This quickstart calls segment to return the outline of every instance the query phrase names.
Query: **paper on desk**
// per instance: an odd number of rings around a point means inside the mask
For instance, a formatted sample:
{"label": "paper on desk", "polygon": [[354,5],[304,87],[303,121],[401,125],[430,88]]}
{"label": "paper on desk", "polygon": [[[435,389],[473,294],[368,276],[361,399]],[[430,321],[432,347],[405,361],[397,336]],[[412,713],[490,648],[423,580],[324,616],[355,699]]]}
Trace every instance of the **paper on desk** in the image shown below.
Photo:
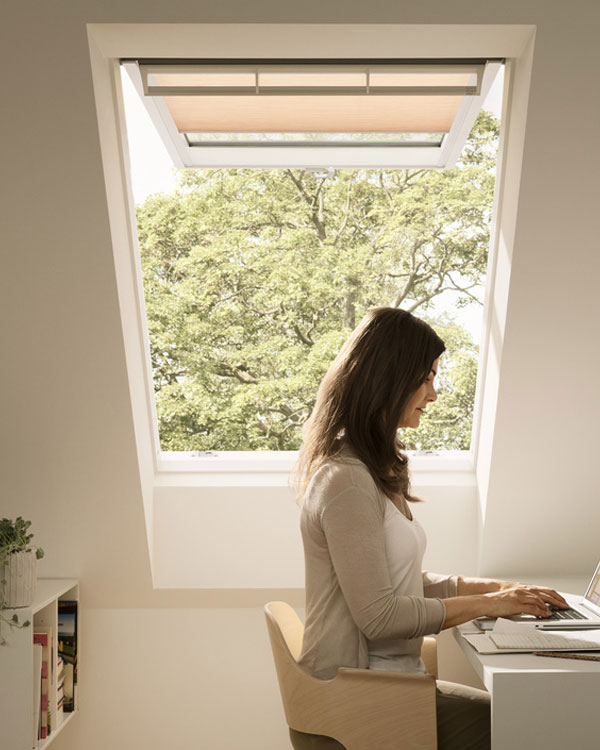
{"label": "paper on desk", "polygon": [[[508,629],[495,630],[496,633],[513,634],[517,635],[526,634],[530,635],[536,639],[536,644],[525,649],[521,646],[498,648],[490,636],[494,634],[492,630],[490,634],[463,634],[463,638],[481,654],[500,654],[549,649],[550,650],[566,650],[570,649],[577,650],[600,650],[600,631],[596,630],[570,631],[554,631],[546,633],[540,630],[522,629],[514,629],[522,627],[522,623],[509,622]],[[561,646],[557,646],[555,640],[557,635],[563,642]],[[578,643],[585,640],[588,644],[585,648]],[[570,648],[569,641],[575,641],[576,645]]]}
{"label": "paper on desk", "polygon": [[[542,634],[546,632],[561,636],[566,638],[583,639],[600,644],[600,630],[585,629],[579,630],[575,630],[570,628],[563,630],[553,627],[551,631],[535,630],[534,632]],[[511,633],[520,634],[532,632],[531,623],[527,622],[520,622],[504,618],[498,618],[490,632],[493,633]]]}
{"label": "paper on desk", "polygon": [[462,637],[472,646],[473,646],[478,653],[487,654],[492,654],[500,652],[491,639],[488,634],[478,633],[480,634],[463,634]]}

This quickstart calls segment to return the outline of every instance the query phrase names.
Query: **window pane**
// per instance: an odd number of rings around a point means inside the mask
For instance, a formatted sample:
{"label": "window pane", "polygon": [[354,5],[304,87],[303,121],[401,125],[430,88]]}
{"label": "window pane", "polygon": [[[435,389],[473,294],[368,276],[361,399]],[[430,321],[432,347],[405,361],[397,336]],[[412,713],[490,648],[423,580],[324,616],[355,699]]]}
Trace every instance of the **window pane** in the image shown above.
{"label": "window pane", "polygon": [[227,170],[183,171],[175,193],[150,197],[138,208],[138,228],[161,446],[163,450],[293,450],[300,444],[301,428],[313,405],[320,380],[345,339],[367,309],[382,305],[401,306],[430,321],[447,343],[439,374],[439,399],[427,412],[418,431],[406,430],[402,440],[413,449],[468,449],[477,370],[478,341],[468,318],[480,316],[485,283],[498,130],[498,120],[483,112],[473,129],[457,168],[446,170]]}
{"label": "window pane", "polygon": [[314,146],[318,144],[337,145],[343,146],[364,144],[373,145],[378,143],[382,145],[440,146],[444,137],[445,133],[366,133],[292,132],[286,133],[268,132],[206,133],[185,133],[189,145],[194,147],[216,145],[233,144],[237,143],[241,145],[305,144]]}

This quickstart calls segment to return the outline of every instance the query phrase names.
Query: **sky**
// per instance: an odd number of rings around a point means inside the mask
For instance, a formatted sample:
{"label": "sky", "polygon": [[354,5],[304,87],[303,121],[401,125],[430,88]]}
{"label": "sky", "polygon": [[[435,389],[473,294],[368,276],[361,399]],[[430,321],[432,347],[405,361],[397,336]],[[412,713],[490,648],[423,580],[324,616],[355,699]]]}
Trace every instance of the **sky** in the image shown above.
{"label": "sky", "polygon": [[[133,194],[136,205],[142,204],[148,196],[155,193],[171,193],[176,187],[176,170],[169,155],[129,77],[122,67],[121,72],[125,108]],[[479,342],[482,318],[482,307],[475,305],[457,311],[451,294],[446,293],[436,299],[435,313],[452,312],[471,333],[475,341]],[[502,71],[496,78],[482,107],[501,117],[503,79]]]}

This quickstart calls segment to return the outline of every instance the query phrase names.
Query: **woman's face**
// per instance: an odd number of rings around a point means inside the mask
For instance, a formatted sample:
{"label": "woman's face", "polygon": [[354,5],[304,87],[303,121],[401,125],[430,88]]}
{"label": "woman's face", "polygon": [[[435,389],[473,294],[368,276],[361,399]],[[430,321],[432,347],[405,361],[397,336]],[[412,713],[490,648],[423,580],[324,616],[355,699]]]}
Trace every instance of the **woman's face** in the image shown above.
{"label": "woman's face", "polygon": [[428,403],[435,401],[437,396],[434,386],[434,379],[437,373],[439,362],[439,358],[434,361],[428,377],[412,395],[407,404],[400,423],[399,427],[403,427],[418,428],[421,416]]}

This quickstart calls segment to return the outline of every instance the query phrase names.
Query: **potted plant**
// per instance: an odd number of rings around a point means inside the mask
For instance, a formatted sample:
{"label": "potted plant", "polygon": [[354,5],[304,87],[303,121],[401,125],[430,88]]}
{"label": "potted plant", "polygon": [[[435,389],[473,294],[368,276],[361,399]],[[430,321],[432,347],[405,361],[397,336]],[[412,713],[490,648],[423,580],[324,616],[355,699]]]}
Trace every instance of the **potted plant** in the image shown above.
{"label": "potted plant", "polygon": [[[26,520],[19,516],[15,521],[5,518],[0,521],[0,626],[2,620],[12,626],[23,627],[29,626],[29,620],[20,624],[18,615],[14,614],[9,618],[3,615],[1,610],[27,607],[32,603],[35,590],[37,560],[43,557],[44,553],[43,549],[30,545],[33,534],[28,532],[31,522]],[[5,642],[0,631],[0,644]]]}

